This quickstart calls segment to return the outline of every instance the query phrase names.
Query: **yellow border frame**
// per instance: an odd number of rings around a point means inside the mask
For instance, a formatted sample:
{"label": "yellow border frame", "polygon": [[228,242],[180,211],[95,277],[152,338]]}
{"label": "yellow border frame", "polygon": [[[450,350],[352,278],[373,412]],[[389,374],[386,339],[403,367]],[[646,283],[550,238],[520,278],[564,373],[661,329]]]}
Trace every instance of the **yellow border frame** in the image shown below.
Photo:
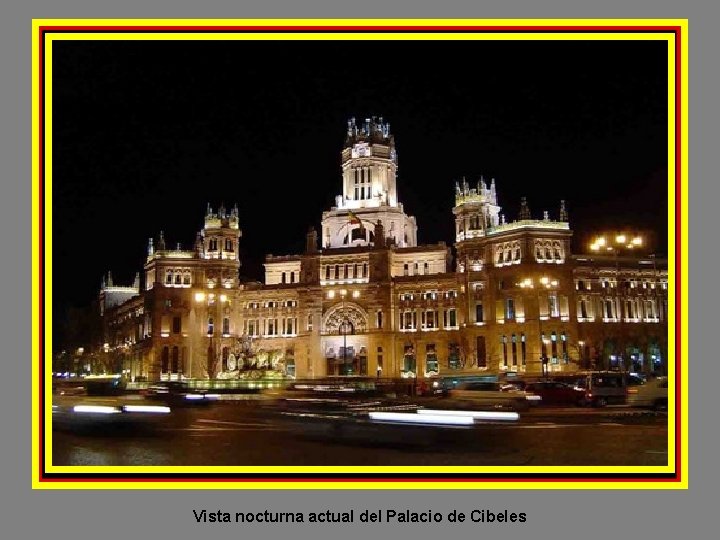
{"label": "yellow border frame", "polygon": [[[32,381],[32,485],[37,489],[395,489],[685,489],[688,484],[688,384],[687,380],[688,206],[688,92],[688,21],[683,19],[402,19],[273,19],[235,20],[45,19],[32,22],[32,234]],[[679,376],[682,398],[680,443],[681,455],[679,481],[590,481],[538,480],[516,481],[366,481],[293,480],[289,481],[127,481],[41,480],[39,435],[40,417],[39,405],[40,313],[40,143],[40,56],[39,37],[41,28],[58,26],[78,28],[107,27],[109,32],[51,34],[45,38],[45,216],[45,343],[52,343],[51,299],[52,295],[52,88],[51,84],[52,43],[57,40],[109,40],[113,39],[202,40],[358,40],[362,39],[441,40],[662,40],[668,41],[668,146],[669,328],[675,328],[675,313],[681,314],[681,373],[675,373],[675,332],[669,332],[668,355],[669,375],[677,382]],[[675,473],[675,446],[674,399],[672,395],[669,406],[668,445],[668,466],[664,467],[422,467],[310,467],[306,466],[240,467],[61,467],[50,464],[52,431],[48,421],[44,434],[46,453],[45,471],[49,473],[302,473],[380,473],[565,473]],[[211,27],[241,26],[246,27],[453,27],[549,27],[578,28],[568,33],[536,33],[529,31],[490,34],[477,30],[454,34],[432,33],[353,33],[351,29],[328,33],[294,34],[290,31],[249,34],[217,34],[165,32],[134,34],[128,31],[113,33],[113,27],[144,27],[200,26]],[[596,33],[595,27],[631,28],[678,27],[680,31],[680,70],[680,163],[676,164],[675,118],[675,35],[666,33],[638,32]],[[681,222],[675,223],[676,165],[680,173]],[[681,283],[675,283],[675,257],[680,257]],[[675,235],[679,224],[682,252],[676,253]],[[46,366],[52,364],[51,347],[45,347]],[[675,306],[676,287],[680,287],[681,306]],[[48,418],[51,399],[46,399]]]}

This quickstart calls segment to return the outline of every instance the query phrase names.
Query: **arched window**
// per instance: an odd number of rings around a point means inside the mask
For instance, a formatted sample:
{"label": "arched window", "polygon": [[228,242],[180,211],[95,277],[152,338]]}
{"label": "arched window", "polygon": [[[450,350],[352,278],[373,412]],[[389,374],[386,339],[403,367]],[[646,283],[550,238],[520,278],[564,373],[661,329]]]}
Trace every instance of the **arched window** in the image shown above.
{"label": "arched window", "polygon": [[365,240],[366,238],[366,229],[358,227],[359,228],[354,228],[351,232],[351,241],[361,240]]}

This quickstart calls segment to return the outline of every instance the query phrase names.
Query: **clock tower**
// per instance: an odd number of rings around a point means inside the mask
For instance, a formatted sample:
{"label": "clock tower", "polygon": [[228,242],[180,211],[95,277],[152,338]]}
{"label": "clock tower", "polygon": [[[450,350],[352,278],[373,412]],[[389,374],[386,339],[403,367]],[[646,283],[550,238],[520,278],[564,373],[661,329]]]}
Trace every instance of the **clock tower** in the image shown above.
{"label": "clock tower", "polygon": [[397,157],[394,138],[390,131],[390,125],[381,118],[374,117],[365,119],[364,124],[357,125],[355,118],[348,120],[345,144],[341,154],[342,182],[342,194],[336,197],[336,204],[330,211],[323,214],[322,227],[322,248],[346,247],[375,244],[374,232],[378,219],[383,226],[384,234],[400,247],[412,247],[417,245],[417,225],[414,217],[405,215],[402,204],[398,200],[396,180],[397,172]]}

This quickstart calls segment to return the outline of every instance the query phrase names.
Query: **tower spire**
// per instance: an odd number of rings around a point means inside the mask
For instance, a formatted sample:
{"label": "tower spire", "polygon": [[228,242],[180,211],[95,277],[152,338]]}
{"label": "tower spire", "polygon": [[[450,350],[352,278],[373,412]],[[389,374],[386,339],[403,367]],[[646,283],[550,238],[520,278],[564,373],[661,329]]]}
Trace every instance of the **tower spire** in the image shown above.
{"label": "tower spire", "polygon": [[532,219],[530,210],[527,201],[527,197],[521,197],[521,205],[518,217],[518,221],[528,220]]}
{"label": "tower spire", "polygon": [[564,222],[568,222],[569,220],[568,215],[565,204],[565,200],[561,200],[560,202],[559,221]]}

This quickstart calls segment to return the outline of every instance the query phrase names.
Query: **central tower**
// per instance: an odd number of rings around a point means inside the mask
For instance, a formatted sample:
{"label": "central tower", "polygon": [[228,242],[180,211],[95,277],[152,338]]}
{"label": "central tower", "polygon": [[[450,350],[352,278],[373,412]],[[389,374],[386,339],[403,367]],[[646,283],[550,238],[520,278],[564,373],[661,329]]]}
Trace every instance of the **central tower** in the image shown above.
{"label": "central tower", "polygon": [[398,202],[396,179],[397,173],[397,158],[394,139],[390,132],[390,125],[381,118],[366,118],[364,125],[358,125],[353,117],[348,122],[345,143],[341,154],[342,182],[342,194],[336,197],[336,205],[329,211],[323,213],[322,226],[322,248],[351,247],[375,244],[375,228],[379,222],[383,227],[384,235],[399,247],[413,247],[417,245],[417,226],[415,218],[404,213],[402,204]]}

